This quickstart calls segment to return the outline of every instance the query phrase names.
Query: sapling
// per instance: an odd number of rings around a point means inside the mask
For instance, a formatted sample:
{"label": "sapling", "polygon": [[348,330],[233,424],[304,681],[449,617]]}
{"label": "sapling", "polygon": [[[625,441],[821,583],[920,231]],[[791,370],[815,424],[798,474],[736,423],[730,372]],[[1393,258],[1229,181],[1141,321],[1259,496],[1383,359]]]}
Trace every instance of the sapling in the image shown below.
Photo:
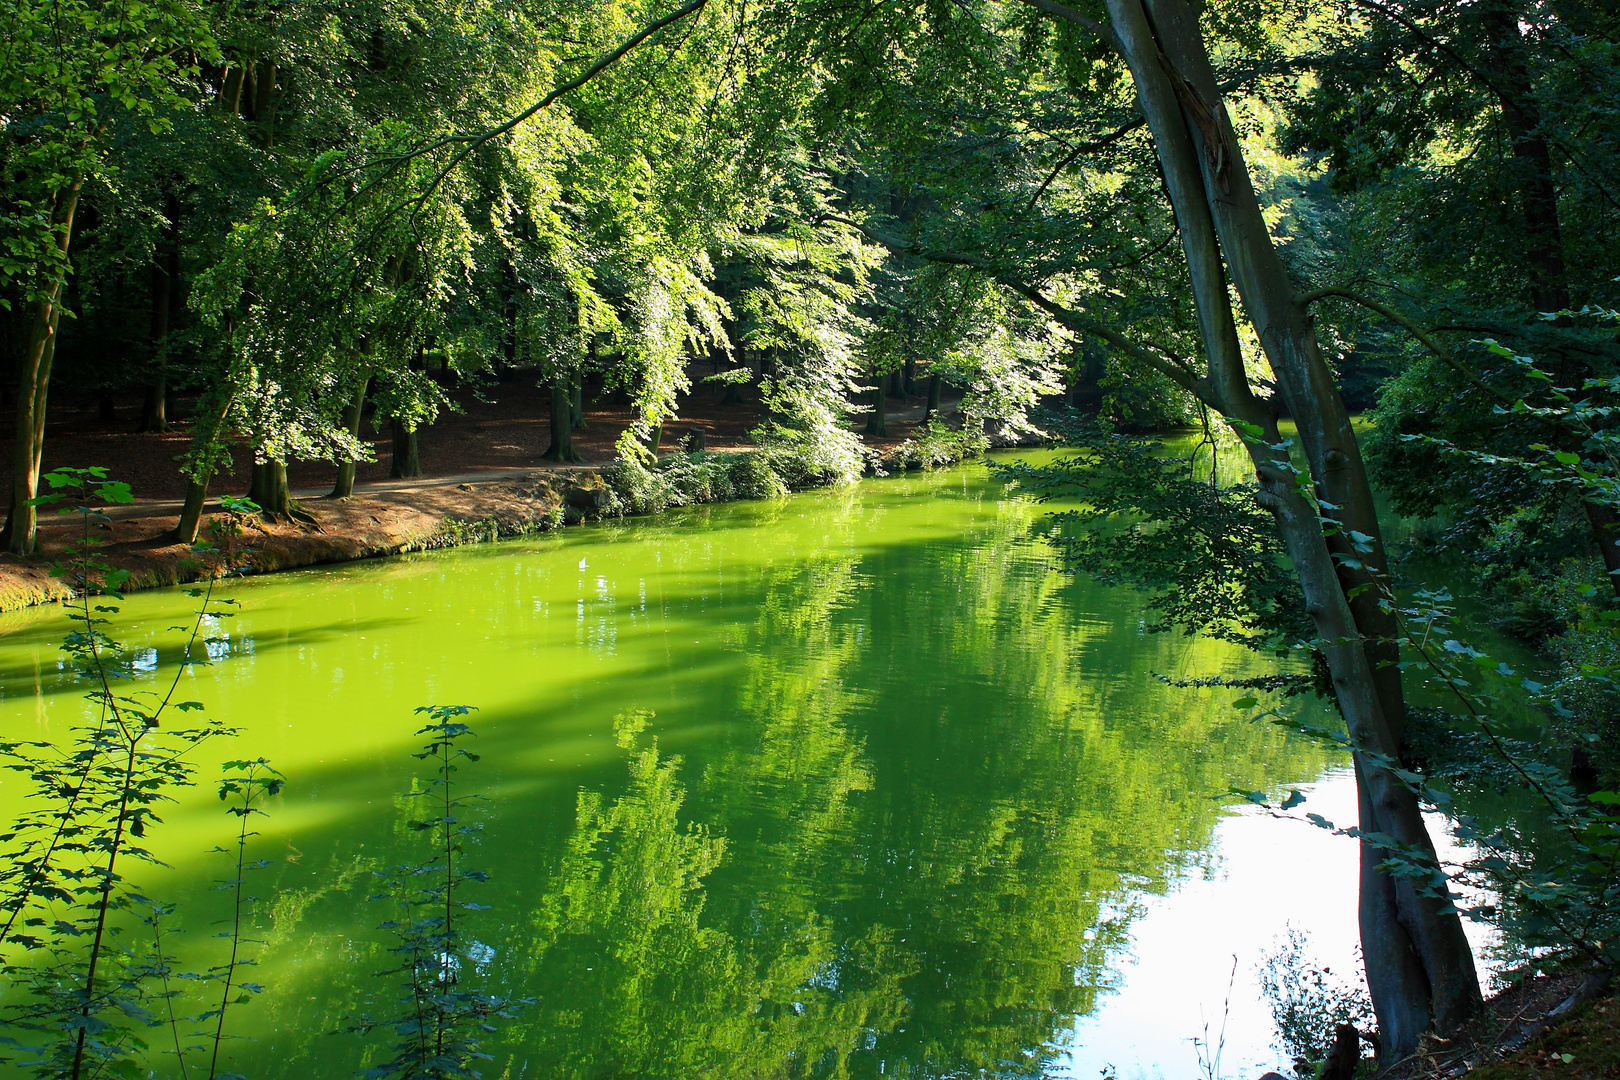
{"label": "sapling", "polygon": [[[261,804],[279,794],[285,782],[284,777],[263,758],[224,762],[218,798],[229,803],[226,811],[237,819],[238,829],[233,850],[218,847],[214,851],[234,855],[235,873],[233,878],[218,882],[216,888],[231,893],[230,928],[219,935],[230,942],[228,960],[208,974],[222,984],[217,1007],[198,1016],[200,1022],[215,1021],[211,1037],[212,1047],[208,1076],[212,1080],[238,1076],[233,1073],[221,1074],[218,1070],[227,1012],[231,1005],[245,1003],[251,994],[261,993],[264,988],[258,983],[237,981],[239,968],[256,965],[256,960],[242,954],[243,945],[260,943],[243,937],[243,917],[256,898],[245,892],[246,872],[272,865],[268,860],[247,860],[248,840],[258,834],[250,828],[251,818],[265,814]],[[241,992],[232,998],[233,989]]]}
{"label": "sapling", "polygon": [[[192,729],[164,727],[168,714],[202,710],[200,703],[174,700],[182,676],[190,665],[208,661],[193,654],[206,619],[214,610],[211,582],[190,626],[182,658],[166,691],[115,692],[115,684],[135,679],[134,656],[107,633],[129,572],[111,567],[91,527],[108,522],[107,506],[133,501],[128,485],[108,478],[105,468],[57,469],[44,477],[52,493],[34,501],[47,506],[80,495],[64,512],[79,514],[81,529],[51,573],[67,582],[75,594],[67,613],[78,626],[62,642],[73,670],[91,685],[92,721],[76,728],[67,748],[43,741],[0,742],[0,766],[27,775],[32,787],[20,816],[0,835],[0,949],[0,967],[21,993],[3,1022],[20,1036],[4,1037],[25,1069],[72,1080],[140,1069],[145,1047],[138,1030],[156,1020],[146,1007],[156,980],[170,998],[157,922],[165,911],[126,877],[129,862],[161,865],[142,843],[174,789],[194,782],[188,757],[201,743],[235,732],[213,721]],[[117,947],[121,935],[142,920],[154,925],[153,960],[143,960],[134,947]]]}
{"label": "sapling", "polygon": [[492,1019],[509,1019],[530,1000],[505,999],[463,987],[462,957],[475,943],[466,939],[460,914],[488,909],[459,897],[463,885],[488,881],[485,871],[468,868],[462,861],[466,840],[482,828],[460,817],[480,796],[456,794],[453,779],[460,764],[476,762],[479,756],[458,745],[474,732],[461,718],[473,710],[468,706],[430,706],[417,709],[431,721],[416,733],[430,738],[416,758],[433,761],[433,773],[421,778],[409,795],[424,802],[430,816],[412,820],[409,827],[432,844],[432,854],[425,862],[397,865],[381,873],[386,890],[374,899],[393,901],[401,915],[381,924],[397,941],[390,951],[399,965],[379,974],[401,978],[401,1011],[391,1019],[356,1018],[343,1031],[362,1035],[381,1027],[391,1029],[397,1037],[389,1061],[360,1075],[369,1080],[476,1080],[475,1062],[492,1059],[481,1048],[478,1033],[492,1031]]}

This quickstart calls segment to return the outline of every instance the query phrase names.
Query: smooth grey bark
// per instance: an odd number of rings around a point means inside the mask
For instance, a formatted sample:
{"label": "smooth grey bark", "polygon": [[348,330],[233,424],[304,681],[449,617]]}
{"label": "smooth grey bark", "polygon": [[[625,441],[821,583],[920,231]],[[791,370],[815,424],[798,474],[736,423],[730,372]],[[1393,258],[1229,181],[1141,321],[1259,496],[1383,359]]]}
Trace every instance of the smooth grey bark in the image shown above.
{"label": "smooth grey bark", "polygon": [[[1106,0],[1112,29],[1128,65],[1156,145],[1186,252],[1210,373],[1197,382],[1201,397],[1226,416],[1262,428],[1263,441],[1248,444],[1261,486],[1261,502],[1273,513],[1300,581],[1356,752],[1363,830],[1388,836],[1430,861],[1435,855],[1416,796],[1380,761],[1398,761],[1404,708],[1398,669],[1385,663],[1398,656],[1393,617],[1378,607],[1378,589],[1365,589],[1355,602],[1346,595],[1379,575],[1386,562],[1371,492],[1348,412],[1317,349],[1314,330],[1273,245],[1218,91],[1194,15],[1182,0]],[[1363,840],[1360,917],[1364,958],[1385,1054],[1398,1057],[1412,1051],[1431,1027],[1448,1034],[1470,1020],[1482,1004],[1472,955],[1458,917],[1446,903],[1380,871],[1384,853]],[[1370,537],[1373,551],[1353,553],[1366,570],[1342,565],[1351,552],[1343,537],[1327,538],[1317,510],[1300,494],[1288,457],[1264,444],[1280,443],[1275,412],[1248,389],[1225,286],[1229,272],[1296,422],[1317,491],[1343,525]]]}

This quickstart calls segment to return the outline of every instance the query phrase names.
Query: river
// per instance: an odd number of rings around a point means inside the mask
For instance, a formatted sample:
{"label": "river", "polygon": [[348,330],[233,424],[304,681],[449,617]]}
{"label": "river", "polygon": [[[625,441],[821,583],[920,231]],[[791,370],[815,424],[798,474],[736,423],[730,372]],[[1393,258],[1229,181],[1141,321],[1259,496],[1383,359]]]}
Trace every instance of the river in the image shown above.
{"label": "river", "polygon": [[[1288,924],[1309,934],[1319,959],[1343,971],[1354,963],[1354,842],[1236,805],[1227,790],[1306,791],[1308,809],[1347,823],[1355,800],[1343,761],[1325,747],[1234,712],[1233,693],[1175,689],[1154,678],[1241,673],[1252,660],[1220,642],[1144,633],[1141,596],[1060,574],[1051,551],[1032,535],[1046,509],[1009,496],[973,464],[766,502],[697,508],[511,542],[229,582],[239,615],[211,623],[213,665],[187,674],[182,692],[242,733],[201,751],[201,786],[172,808],[152,844],[173,869],[146,875],[151,894],[176,902],[181,962],[198,971],[217,961],[229,860],[211,852],[233,827],[211,790],[222,759],[266,756],[289,780],[253,839],[256,969],[263,993],[230,1013],[229,1068],[253,1078],[346,1077],[375,1063],[381,1039],[331,1034],[350,1018],[395,1009],[382,903],[370,900],[380,867],[421,856],[411,790],[419,704],[470,704],[480,760],[455,774],[462,790],[482,794],[467,858],[488,871],[463,966],[496,991],[535,1000],[487,1042],[486,1078],[1069,1076],[1199,1076],[1196,1039],[1225,1037],[1222,1074],[1245,1078],[1280,1064],[1255,968]],[[0,642],[0,728],[7,737],[60,738],[87,710],[57,651],[69,622],[55,607],[7,617]],[[149,670],[173,664],[192,597],[177,590],[130,595],[118,620]],[[0,805],[15,807],[22,780],[5,775]]]}

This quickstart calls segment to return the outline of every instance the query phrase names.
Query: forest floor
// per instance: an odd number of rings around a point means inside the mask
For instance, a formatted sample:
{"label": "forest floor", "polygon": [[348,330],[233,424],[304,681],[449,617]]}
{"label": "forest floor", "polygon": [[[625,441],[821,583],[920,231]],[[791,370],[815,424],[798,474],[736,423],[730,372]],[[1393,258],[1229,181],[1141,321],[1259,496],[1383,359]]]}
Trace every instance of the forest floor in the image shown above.
{"label": "forest floor", "polygon": [[[354,496],[339,501],[328,498],[337,470],[330,462],[291,462],[287,470],[292,494],[314,523],[255,523],[243,542],[251,549],[252,571],[261,572],[356,559],[523,531],[553,515],[580,474],[611,462],[617,438],[634,420],[630,404],[608,397],[586,402],[586,427],[573,435],[583,462],[566,466],[541,459],[550,442],[549,393],[526,379],[450,394],[455,407],[417,435],[424,477],[410,480],[391,479],[392,445],[388,424],[367,419],[361,436],[372,446],[376,460],[358,465]],[[193,581],[208,570],[207,560],[172,540],[186,486],[177,464],[190,445],[189,400],[171,400],[170,413],[180,417],[165,433],[135,433],[135,409],[106,420],[95,401],[52,403],[44,445],[43,468],[103,466],[133,489],[137,502],[114,512],[92,530],[111,566],[131,570],[130,589]],[[693,428],[703,430],[707,450],[742,450],[752,445],[748,434],[764,419],[757,391],[745,386],[740,404],[722,405],[720,388],[699,384],[679,402],[679,419],[664,424],[663,447],[672,451]],[[77,517],[42,510],[39,553],[25,558],[0,554],[0,612],[61,598],[68,590],[49,571],[82,527]],[[886,439],[867,438],[868,445],[881,450],[902,442],[923,417],[923,399],[891,399]],[[219,494],[245,491],[251,463],[250,447],[232,446],[233,468],[214,478],[206,511],[217,512]],[[473,525],[463,532],[447,531],[447,521]],[[941,406],[947,418],[955,407],[952,399]]]}

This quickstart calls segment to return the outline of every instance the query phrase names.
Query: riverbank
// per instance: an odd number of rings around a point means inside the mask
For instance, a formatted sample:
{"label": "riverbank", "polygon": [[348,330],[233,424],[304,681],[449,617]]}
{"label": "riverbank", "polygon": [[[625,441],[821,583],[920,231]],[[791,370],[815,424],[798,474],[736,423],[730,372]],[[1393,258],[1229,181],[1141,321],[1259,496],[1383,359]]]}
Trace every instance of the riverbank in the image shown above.
{"label": "riverbank", "polygon": [[[248,519],[234,573],[259,574],[530,535],[586,521],[657,512],[674,506],[770,498],[886,472],[951,464],[982,449],[984,441],[932,425],[908,440],[886,440],[878,447],[848,439],[836,454],[821,446],[730,447],[712,451],[666,454],[649,468],[621,460],[587,468],[538,464],[522,469],[476,471],[416,480],[378,480],[357,484],[351,497],[331,500],[318,488],[293,492],[303,521]],[[165,587],[196,581],[219,573],[219,560],[174,540],[181,505],[175,500],[152,500],[117,508],[90,527],[101,555],[112,568],[129,572],[124,591]],[[43,515],[37,553],[28,557],[0,556],[0,613],[66,599],[73,591],[50,572],[85,528],[77,515]],[[222,511],[219,502],[207,503],[201,540]]]}
{"label": "riverbank", "polygon": [[[1473,1080],[1603,1080],[1620,1075],[1620,1045],[1616,1045],[1620,1022],[1620,999],[1607,979],[1598,984],[1587,974],[1540,977],[1502,991],[1487,1002],[1487,1019],[1480,1024],[1475,1039],[1461,1038],[1452,1043],[1436,1045],[1417,1059],[1397,1066],[1389,1075],[1397,1080],[1438,1080],[1466,1075]],[[1505,1048],[1509,1056],[1492,1061]],[[1602,992],[1592,993],[1601,984]]]}

